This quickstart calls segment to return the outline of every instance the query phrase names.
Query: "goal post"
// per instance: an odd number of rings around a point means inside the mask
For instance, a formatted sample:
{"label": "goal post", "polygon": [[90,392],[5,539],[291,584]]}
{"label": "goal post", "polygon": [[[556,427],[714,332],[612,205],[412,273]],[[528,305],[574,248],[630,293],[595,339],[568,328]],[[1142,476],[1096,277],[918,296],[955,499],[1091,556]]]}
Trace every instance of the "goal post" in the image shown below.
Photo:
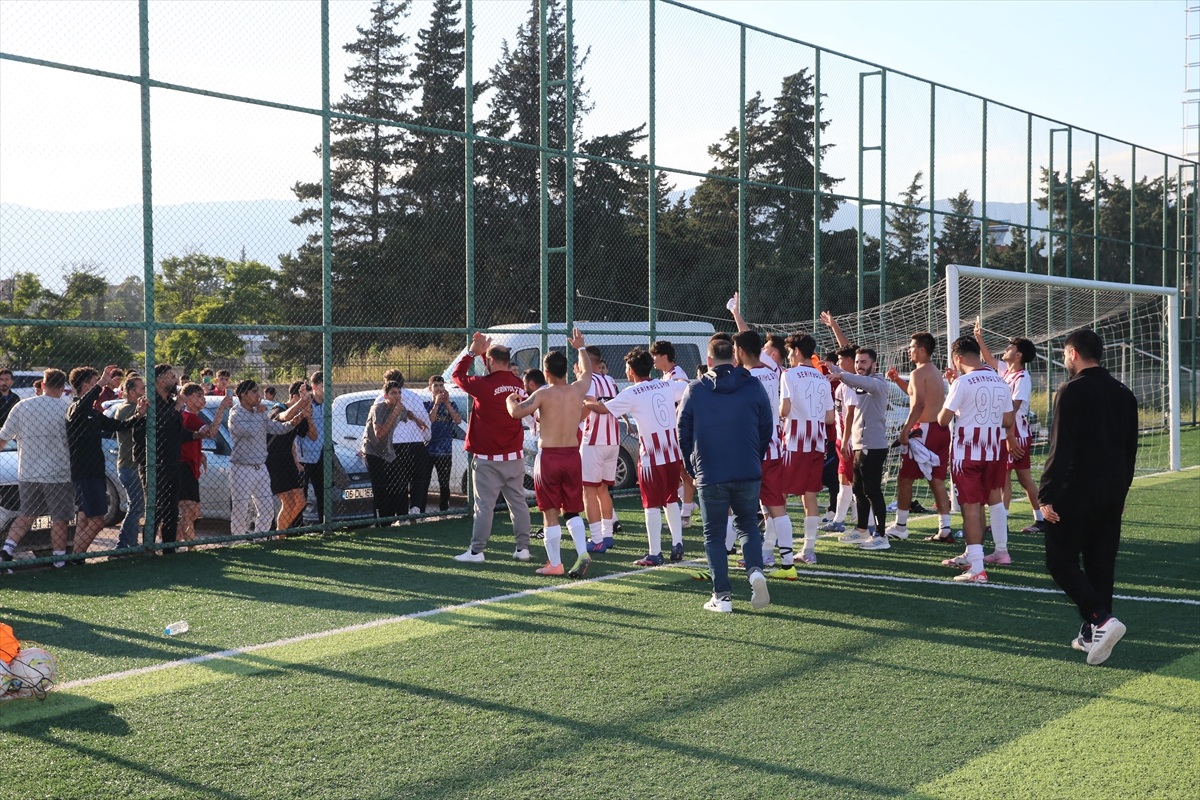
{"label": "goal post", "polygon": [[[1181,468],[1180,428],[1182,399],[1180,378],[1179,293],[1177,288],[1086,280],[957,265],[946,266],[945,297],[947,356],[949,362],[949,346],[961,335],[964,319],[983,318],[985,329],[1013,335],[1023,334],[1049,348],[1073,330],[1090,326],[1103,336],[1109,353],[1114,339],[1120,344],[1122,368],[1118,376],[1128,384],[1145,408],[1154,409],[1154,395],[1161,390],[1161,383],[1156,386],[1154,375],[1137,381],[1136,359],[1159,363],[1167,387],[1162,419],[1169,444],[1168,470],[1176,471]],[[1033,315],[1046,322],[1037,332],[1029,330]],[[1044,354],[1051,368],[1055,365],[1053,351]],[[1021,287],[1023,297],[1013,297],[1013,286]]]}

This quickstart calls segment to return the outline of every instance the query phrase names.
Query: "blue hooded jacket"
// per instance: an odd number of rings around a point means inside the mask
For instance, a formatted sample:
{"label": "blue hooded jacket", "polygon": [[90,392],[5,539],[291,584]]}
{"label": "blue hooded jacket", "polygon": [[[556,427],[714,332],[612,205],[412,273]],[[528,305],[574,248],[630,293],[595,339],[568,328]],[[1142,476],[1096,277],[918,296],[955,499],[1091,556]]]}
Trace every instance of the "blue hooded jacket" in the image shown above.
{"label": "blue hooded jacket", "polygon": [[679,440],[685,468],[700,486],[747,480],[762,480],[761,464],[770,442],[774,424],[774,414],[764,388],[746,369],[725,364],[716,366],[701,378],[691,381],[681,401],[678,420]]}

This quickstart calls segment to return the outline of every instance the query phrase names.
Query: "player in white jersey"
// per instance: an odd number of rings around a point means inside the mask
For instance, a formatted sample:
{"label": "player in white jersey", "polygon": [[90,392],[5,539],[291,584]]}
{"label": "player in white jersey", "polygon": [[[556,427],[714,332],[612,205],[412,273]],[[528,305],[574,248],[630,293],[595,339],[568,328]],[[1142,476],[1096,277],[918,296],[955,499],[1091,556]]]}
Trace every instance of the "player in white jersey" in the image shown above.
{"label": "player in white jersey", "polygon": [[[675,361],[676,353],[674,346],[670,341],[661,340],[653,343],[648,351],[654,359],[654,368],[659,370],[664,380],[681,382],[685,384],[689,383],[691,378],[681,366]],[[684,470],[681,476],[683,484],[683,502],[681,508],[681,515],[683,527],[690,527],[691,521],[691,513],[699,507],[694,501],[695,495],[695,484],[690,475]]]}
{"label": "player in white jersey", "polygon": [[783,373],[780,383],[780,415],[783,427],[784,495],[802,496],[805,511],[804,528],[805,545],[802,559],[807,563],[816,563],[814,548],[820,519],[817,495],[822,489],[828,427],[835,424],[834,403],[830,382],[823,373],[811,364],[816,348],[815,338],[808,334],[796,334],[787,338],[786,343],[793,366]]}
{"label": "player in white jersey", "polygon": [[1013,425],[1012,400],[1009,388],[997,374],[983,363],[978,345],[973,336],[966,335],[953,342],[951,355],[956,374],[938,417],[938,423],[946,427],[955,420],[951,459],[954,494],[962,510],[966,551],[963,555],[943,561],[943,565],[966,570],[953,580],[964,582],[986,582],[983,542],[984,522],[983,505],[988,504],[993,531],[1007,531],[1007,512],[1002,501],[1002,486],[1007,472],[1006,431]]}
{"label": "player in white jersey", "polygon": [[639,471],[638,480],[644,509],[649,547],[646,555],[635,563],[641,566],[657,566],[663,563],[661,540],[662,516],[660,509],[665,509],[672,540],[671,559],[676,562],[683,559],[683,544],[678,493],[682,468],[682,456],[678,443],[676,407],[688,385],[682,382],[651,379],[653,359],[648,351],[638,348],[626,355],[626,376],[633,384],[620,392],[614,399],[604,402],[588,400],[584,406],[599,414],[631,414],[637,426],[639,435]]}
{"label": "player in white jersey", "polygon": [[[999,360],[994,357],[983,341],[982,326],[977,321],[975,329],[975,338],[980,347],[982,359],[1000,374],[1010,388],[1014,407],[1014,424],[1009,433],[1008,445],[1009,455],[1009,469],[1015,472],[1033,510],[1035,522],[1023,529],[1022,533],[1046,533],[1048,526],[1043,516],[1038,496],[1038,488],[1031,475],[1030,450],[1032,438],[1028,415],[1031,397],[1032,381],[1026,369],[1037,359],[1037,348],[1033,342],[1022,337],[1011,338]],[[1004,483],[1004,503],[1007,509],[1011,506],[1012,488],[1010,479]]]}
{"label": "player in white jersey", "polygon": [[[583,466],[583,478],[585,510],[590,530],[589,553],[602,553],[614,546],[615,513],[609,487],[614,486],[620,447],[620,430],[617,416],[587,411],[582,424],[582,437],[580,450]],[[602,358],[600,349],[593,345],[586,347],[592,361],[593,371],[588,399],[595,401],[606,401],[617,397],[618,390],[614,379],[597,371]]]}

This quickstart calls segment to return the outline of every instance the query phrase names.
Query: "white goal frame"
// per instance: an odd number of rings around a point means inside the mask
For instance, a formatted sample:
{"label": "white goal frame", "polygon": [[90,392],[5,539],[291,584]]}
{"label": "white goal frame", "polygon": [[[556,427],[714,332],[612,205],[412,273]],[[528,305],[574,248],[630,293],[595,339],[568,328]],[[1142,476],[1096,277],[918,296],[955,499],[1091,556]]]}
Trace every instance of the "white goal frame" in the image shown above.
{"label": "white goal frame", "polygon": [[1160,295],[1167,297],[1168,331],[1168,402],[1170,471],[1179,471],[1181,467],[1181,443],[1180,439],[1181,403],[1179,324],[1179,289],[1171,287],[1125,284],[1024,273],[951,264],[946,266],[946,308],[948,356],[950,347],[961,334],[961,320],[959,282],[961,278],[983,279],[1001,282],[1030,284],[1075,289],[1136,294]]}

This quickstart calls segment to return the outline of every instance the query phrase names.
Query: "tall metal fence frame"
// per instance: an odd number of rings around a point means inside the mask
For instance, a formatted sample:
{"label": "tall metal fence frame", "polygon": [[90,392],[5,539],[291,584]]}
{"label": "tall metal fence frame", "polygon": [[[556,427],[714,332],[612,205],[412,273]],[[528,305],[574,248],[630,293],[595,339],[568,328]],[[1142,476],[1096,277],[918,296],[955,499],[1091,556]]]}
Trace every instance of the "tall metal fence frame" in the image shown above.
{"label": "tall metal fence frame", "polygon": [[[1087,130],[969,92],[941,84],[671,0],[648,0],[645,6],[648,31],[648,160],[630,161],[578,152],[573,136],[573,57],[567,57],[564,78],[551,79],[547,56],[547,0],[540,0],[540,141],[538,145],[477,134],[472,113],[464,113],[464,130],[448,130],[342,113],[332,108],[330,89],[330,1],[320,0],[321,38],[321,108],[306,107],[161,81],[152,77],[150,57],[149,0],[138,0],[140,73],[124,74],[0,51],[2,60],[136,84],[140,87],[144,321],[0,319],[0,325],[133,329],[145,333],[145,362],[151,370],[155,362],[155,334],[162,331],[191,330],[321,333],[323,372],[328,376],[334,372],[334,334],[458,334],[468,338],[476,329],[475,236],[475,143],[538,151],[540,159],[540,330],[543,353],[550,334],[568,333],[575,319],[573,179],[564,182],[565,241],[551,243],[549,174],[552,160],[561,159],[567,176],[575,175],[577,162],[589,160],[644,171],[648,189],[647,340],[656,340],[659,320],[656,271],[658,176],[660,172],[735,183],[738,189],[737,285],[744,307],[752,309],[755,298],[747,294],[747,189],[753,187],[814,196],[813,265],[821,265],[821,199],[855,202],[858,211],[857,308],[862,312],[869,279],[878,279],[880,304],[887,302],[887,211],[910,207],[886,198],[887,77],[896,76],[924,83],[929,89],[928,208],[919,207],[928,214],[928,285],[936,282],[934,226],[937,217],[966,219],[979,225],[980,268],[988,268],[988,110],[1003,109],[1026,116],[1026,218],[1022,226],[1027,238],[1025,273],[1033,272],[1032,234],[1046,235],[1048,269],[1054,270],[1055,238],[1065,239],[1065,277],[1099,279],[1099,249],[1103,241],[1130,247],[1130,283],[1135,283],[1135,253],[1138,248],[1161,251],[1161,285],[1181,288],[1181,342],[1189,345],[1192,392],[1191,424],[1196,424],[1197,310],[1200,297],[1200,240],[1197,236],[1200,163]],[[163,322],[156,320],[151,118],[151,89],[177,92],[320,117],[322,146],[322,320],[320,325],[272,325]],[[336,325],[332,308],[331,125],[337,118],[404,129],[415,133],[459,138],[464,142],[465,246],[465,325],[461,327],[369,327]],[[677,8],[731,25],[738,31],[740,75],[737,177],[722,176],[658,162],[656,144],[656,17],[659,6]],[[746,71],[748,31],[812,49],[814,55],[813,186],[789,186],[752,180],[747,173]],[[980,215],[935,210],[937,99],[941,91],[978,101],[982,114]],[[1071,231],[1072,152],[1081,138],[1093,148],[1097,197],[1101,138],[1131,148],[1130,233],[1128,241],[1099,234],[1100,202],[1093,202],[1093,233]],[[822,96],[822,55],[859,63],[858,193],[844,194],[821,189]],[[1163,240],[1158,246],[1136,242],[1137,151],[1163,161]],[[1066,228],[1056,230],[1053,211],[1044,227],[1034,225],[1034,120],[1057,126],[1050,130],[1049,198],[1062,191],[1066,197]],[[558,86],[566,89],[567,139],[564,149],[551,148],[546,112],[549,93]],[[474,0],[464,0],[464,109],[474,108]],[[550,319],[550,259],[562,255],[566,263],[565,330]],[[863,211],[872,205],[879,208],[879,269],[867,269]],[[865,126],[868,82],[878,80],[880,117],[879,145],[867,142]],[[332,401],[323,406],[325,493],[333,496]],[[879,198],[863,196],[868,154],[879,153]],[[1073,274],[1072,253],[1091,242],[1092,275]],[[812,319],[822,310],[821,269],[803,265],[812,271]],[[575,54],[573,0],[564,0],[567,54]],[[154,502],[147,502],[144,530],[145,548],[164,548],[154,541]],[[1175,223],[1179,241],[1168,241],[1169,183],[1176,184]],[[1055,185],[1055,147],[1066,149],[1065,185]],[[291,530],[296,532],[329,531],[341,527],[328,512],[321,524]],[[154,404],[148,411],[146,452],[155,453]],[[153,497],[157,471],[152,459],[147,459],[147,497]],[[1176,174],[1170,175],[1169,159],[1180,160]],[[595,329],[593,333],[627,333]]]}

